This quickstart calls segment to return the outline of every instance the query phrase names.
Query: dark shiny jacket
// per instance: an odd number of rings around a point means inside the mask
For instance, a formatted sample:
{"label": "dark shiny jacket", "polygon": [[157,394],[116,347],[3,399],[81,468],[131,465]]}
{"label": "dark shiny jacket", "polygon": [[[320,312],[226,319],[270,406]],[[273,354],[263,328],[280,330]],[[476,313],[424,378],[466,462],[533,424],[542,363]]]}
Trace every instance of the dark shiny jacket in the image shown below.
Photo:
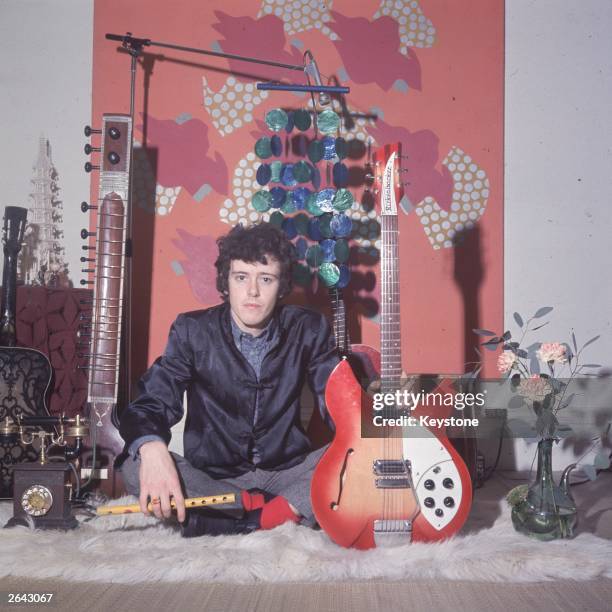
{"label": "dark shiny jacket", "polygon": [[[172,325],[164,354],[154,362],[139,383],[139,396],[120,416],[120,432],[128,447],[138,437],[150,434],[157,435],[169,443],[171,427],[183,417],[183,392],[187,390],[187,414],[184,435],[184,455],[191,464],[217,478],[236,476],[254,469],[252,450],[255,445],[259,456],[257,467],[264,469],[286,469],[301,462],[311,448],[300,421],[300,393],[305,382],[309,383],[325,421],[329,422],[324,403],[324,391],[327,380],[338,359],[331,330],[323,315],[298,306],[278,306],[274,314],[278,332],[262,364],[259,382],[253,369],[237,348],[232,335],[229,304],[223,304],[212,308],[180,314]],[[260,396],[258,421],[254,425],[254,411],[257,392]]]}

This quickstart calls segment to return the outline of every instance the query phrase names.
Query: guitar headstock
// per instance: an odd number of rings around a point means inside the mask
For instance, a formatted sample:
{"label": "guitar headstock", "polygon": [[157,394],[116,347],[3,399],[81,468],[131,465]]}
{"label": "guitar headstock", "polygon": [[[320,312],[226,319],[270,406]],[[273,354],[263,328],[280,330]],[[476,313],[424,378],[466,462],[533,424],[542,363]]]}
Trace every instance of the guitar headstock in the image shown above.
{"label": "guitar headstock", "polygon": [[399,177],[400,171],[401,149],[400,142],[381,146],[375,150],[372,156],[372,173],[374,190],[379,192],[380,196],[380,212],[381,216],[388,215],[397,216],[397,202],[401,199],[403,192],[402,184]]}
{"label": "guitar headstock", "polygon": [[7,206],[4,213],[3,240],[5,252],[15,255],[19,253],[23,242],[27,221],[27,209],[22,207],[12,206]]}

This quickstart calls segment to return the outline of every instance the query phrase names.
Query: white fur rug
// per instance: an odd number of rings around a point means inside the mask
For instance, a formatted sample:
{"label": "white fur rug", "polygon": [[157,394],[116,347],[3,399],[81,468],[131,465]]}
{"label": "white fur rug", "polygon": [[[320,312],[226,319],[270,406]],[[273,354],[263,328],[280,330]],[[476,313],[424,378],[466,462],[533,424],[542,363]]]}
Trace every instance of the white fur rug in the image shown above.
{"label": "white fur rug", "polygon": [[[612,578],[612,542],[584,533],[574,539],[542,543],[516,533],[511,525],[509,507],[501,501],[501,514],[492,527],[437,544],[417,544],[367,551],[346,550],[331,543],[324,533],[289,524],[267,532],[256,532],[247,536],[229,536],[183,539],[175,527],[138,514],[97,518],[68,533],[31,530],[25,527],[0,530],[0,577],[60,578],[65,580],[128,583],[152,581],[171,582],[192,581],[200,583],[323,582],[376,579],[393,580],[418,579],[462,580],[500,582],[527,582],[562,579],[587,580],[602,577]],[[4,525],[13,513],[11,503],[0,503],[0,524]]]}

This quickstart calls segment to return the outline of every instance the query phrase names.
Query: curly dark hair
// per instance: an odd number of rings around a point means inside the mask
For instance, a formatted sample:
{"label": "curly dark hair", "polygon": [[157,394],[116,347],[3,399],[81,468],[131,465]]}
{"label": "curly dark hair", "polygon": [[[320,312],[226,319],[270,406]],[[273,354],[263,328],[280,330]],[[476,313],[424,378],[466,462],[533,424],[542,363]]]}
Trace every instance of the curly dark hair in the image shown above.
{"label": "curly dark hair", "polygon": [[233,260],[240,260],[250,263],[268,264],[266,254],[279,261],[281,269],[280,276],[279,299],[284,297],[292,290],[292,276],[293,266],[297,258],[294,246],[282,230],[267,222],[263,222],[246,228],[240,224],[237,225],[225,235],[217,239],[219,254],[215,264],[217,270],[216,287],[225,302],[229,297],[228,280],[231,262]]}

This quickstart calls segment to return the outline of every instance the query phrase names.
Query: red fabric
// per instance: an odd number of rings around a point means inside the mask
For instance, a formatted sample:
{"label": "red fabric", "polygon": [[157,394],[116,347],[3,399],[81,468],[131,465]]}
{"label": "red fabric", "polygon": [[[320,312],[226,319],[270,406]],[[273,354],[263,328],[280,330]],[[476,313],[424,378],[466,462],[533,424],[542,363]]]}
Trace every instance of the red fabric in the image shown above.
{"label": "red fabric", "polygon": [[299,523],[299,518],[291,509],[287,500],[281,496],[277,496],[263,506],[261,514],[260,523],[261,529],[272,529],[286,522],[291,521],[295,523]]}
{"label": "red fabric", "polygon": [[241,494],[242,498],[242,503],[244,508],[246,512],[257,509],[264,507],[265,501],[263,494],[259,493],[250,493],[244,489]]}

